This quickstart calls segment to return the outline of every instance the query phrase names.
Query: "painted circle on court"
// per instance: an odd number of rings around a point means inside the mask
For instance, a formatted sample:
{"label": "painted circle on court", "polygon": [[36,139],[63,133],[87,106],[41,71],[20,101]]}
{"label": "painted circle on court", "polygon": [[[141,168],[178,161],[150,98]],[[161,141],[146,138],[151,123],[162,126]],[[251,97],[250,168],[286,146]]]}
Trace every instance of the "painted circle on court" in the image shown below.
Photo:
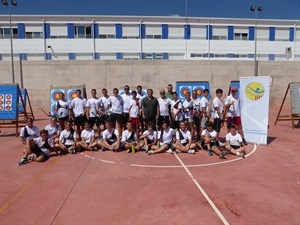
{"label": "painted circle on court", "polygon": [[55,90],[51,90],[51,99],[52,103],[54,101],[59,101],[60,99],[60,93],[61,93],[64,91],[60,89],[53,89]]}
{"label": "painted circle on court", "polygon": [[254,101],[259,100],[262,96],[263,98],[264,92],[264,87],[261,83],[257,82],[253,82],[249,84],[248,84],[245,90],[245,94],[247,98]]}
{"label": "painted circle on court", "polygon": [[68,92],[68,100],[71,101],[75,98],[77,97],[76,90],[78,89],[69,89]]}

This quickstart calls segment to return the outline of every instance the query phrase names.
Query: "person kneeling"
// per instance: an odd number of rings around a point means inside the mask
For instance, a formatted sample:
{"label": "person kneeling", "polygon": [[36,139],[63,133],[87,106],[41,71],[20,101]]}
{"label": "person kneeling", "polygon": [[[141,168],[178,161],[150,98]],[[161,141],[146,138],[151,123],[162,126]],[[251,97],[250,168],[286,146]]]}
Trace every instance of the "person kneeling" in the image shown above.
{"label": "person kneeling", "polygon": [[24,155],[21,159],[21,161],[17,164],[20,166],[26,164],[30,160],[34,161],[41,162],[47,161],[50,157],[50,152],[54,150],[54,144],[52,139],[48,138],[48,131],[44,129],[40,131],[40,137],[35,138],[27,140]]}
{"label": "person kneeling", "polygon": [[177,154],[182,152],[191,154],[195,154],[196,143],[192,143],[192,139],[190,131],[187,130],[186,126],[187,125],[183,122],[180,123],[180,128],[176,133],[176,143],[173,145]]}
{"label": "person kneeling", "polygon": [[238,133],[237,132],[237,128],[235,125],[231,125],[230,127],[230,131],[226,136],[226,142],[225,149],[229,151],[231,154],[239,156],[244,158],[246,154],[246,152],[241,135]]}

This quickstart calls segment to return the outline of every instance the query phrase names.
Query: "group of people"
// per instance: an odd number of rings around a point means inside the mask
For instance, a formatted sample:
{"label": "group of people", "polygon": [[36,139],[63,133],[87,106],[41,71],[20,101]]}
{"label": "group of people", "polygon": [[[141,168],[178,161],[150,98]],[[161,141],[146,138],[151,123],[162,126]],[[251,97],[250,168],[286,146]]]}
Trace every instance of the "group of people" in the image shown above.
{"label": "group of people", "polygon": [[[247,143],[243,137],[240,115],[240,101],[236,87],[231,88],[231,94],[222,102],[223,90],[217,89],[215,98],[210,102],[208,89],[203,90],[203,98],[198,98],[197,91],[184,93],[185,101],[180,100],[177,93],[173,91],[173,86],[169,84],[166,91],[161,89],[159,98],[153,97],[153,89],[148,89],[145,95],[140,84],[135,91],[131,91],[128,85],[124,85],[124,93],[120,95],[117,88],[113,88],[113,93],[110,97],[106,88],[102,89],[102,97],[98,98],[96,89],[91,89],[91,98],[87,99],[83,97],[80,88],[76,92],[76,97],[70,102],[65,99],[64,93],[60,93],[60,100],[57,101],[56,114],[50,118],[50,124],[40,131],[34,124],[31,118],[27,118],[27,125],[21,129],[20,135],[24,148],[24,154],[18,165],[22,165],[30,161],[36,161],[41,162],[49,159],[52,151],[60,155],[69,153],[74,154],[80,151],[111,151],[118,152],[124,150],[128,152],[144,151],[149,155],[166,152],[171,153],[187,153],[192,154],[201,149],[207,150],[209,155],[217,154],[221,159],[230,153],[242,157],[246,154],[245,146]],[[228,132],[225,137],[226,143],[221,142],[219,134],[225,120],[225,114]],[[73,122],[76,128],[73,130]]]}

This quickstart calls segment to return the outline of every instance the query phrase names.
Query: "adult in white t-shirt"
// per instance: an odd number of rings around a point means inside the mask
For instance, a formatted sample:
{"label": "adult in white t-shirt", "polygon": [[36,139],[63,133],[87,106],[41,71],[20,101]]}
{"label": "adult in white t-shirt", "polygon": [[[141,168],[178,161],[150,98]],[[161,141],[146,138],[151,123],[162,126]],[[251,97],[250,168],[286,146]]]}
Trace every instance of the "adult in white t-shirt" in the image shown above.
{"label": "adult in white t-shirt", "polygon": [[238,129],[239,134],[242,136],[244,145],[247,145],[247,143],[245,139],[244,138],[244,134],[242,128],[241,118],[240,107],[240,99],[238,94],[237,93],[238,90],[237,87],[232,87],[231,90],[231,94],[225,98],[225,105],[227,112],[227,127],[229,132],[229,130],[231,125],[236,125]]}
{"label": "adult in white t-shirt", "polygon": [[71,109],[70,102],[65,99],[65,95],[62,91],[59,95],[60,98],[58,102],[57,100],[56,107],[56,112],[58,116],[59,124],[62,130],[64,129],[64,125],[65,121],[69,120],[70,116],[70,111]]}
{"label": "adult in white t-shirt", "polygon": [[221,99],[223,95],[223,90],[221,89],[217,89],[216,92],[216,96],[213,101],[212,103],[213,107],[213,113],[212,115],[214,120],[213,123],[213,128],[217,133],[216,139],[217,143],[217,145],[220,144],[219,139],[219,135],[224,118],[224,108],[223,103]]}
{"label": "adult in white t-shirt", "polygon": [[100,116],[102,112],[101,107],[102,109],[102,100],[97,97],[97,93],[96,89],[92,89],[91,92],[91,98],[87,100],[85,107],[86,109],[86,114],[87,120],[91,126],[92,129],[95,123],[98,131],[98,136],[100,136]]}
{"label": "adult in white t-shirt", "polygon": [[160,91],[160,97],[158,97],[159,109],[158,127],[159,126],[161,128],[163,122],[170,124],[170,113],[171,99],[167,98],[165,95],[165,90],[163,89],[161,90]]}
{"label": "adult in white t-shirt", "polygon": [[209,91],[208,89],[204,89],[203,91],[203,95],[201,99],[200,100],[200,104],[202,112],[201,125],[201,133],[202,131],[205,127],[205,124],[207,120],[208,122],[210,115],[209,103],[208,99]]}
{"label": "adult in white t-shirt", "polygon": [[171,102],[171,106],[172,124],[172,128],[174,129],[178,129],[180,128],[179,123],[183,121],[182,106],[183,108],[182,103],[180,99],[178,99],[178,96],[176,92],[174,92],[173,95],[173,100]]}
{"label": "adult in white t-shirt", "polygon": [[83,127],[86,120],[85,109],[86,103],[86,99],[81,96],[81,90],[77,88],[76,93],[77,97],[72,100],[70,105],[71,105],[73,115],[75,124],[77,129],[77,132],[80,136],[81,130],[85,129]]}
{"label": "adult in white t-shirt", "polygon": [[131,96],[130,89],[128,85],[125,85],[124,88],[124,93],[120,95],[123,99],[123,124],[126,124],[129,120],[129,110],[131,103]]}
{"label": "adult in white t-shirt", "polygon": [[121,133],[123,122],[124,122],[123,117],[123,99],[119,94],[119,90],[116,88],[114,88],[113,91],[113,95],[109,97],[109,105],[110,117],[109,119],[113,126],[114,127]]}
{"label": "adult in white t-shirt", "polygon": [[186,124],[183,122],[180,123],[180,128],[176,133],[176,143],[173,145],[176,150],[177,153],[181,153],[182,152],[191,154],[195,154],[196,143],[192,143],[192,138],[191,134],[189,130],[187,130]]}

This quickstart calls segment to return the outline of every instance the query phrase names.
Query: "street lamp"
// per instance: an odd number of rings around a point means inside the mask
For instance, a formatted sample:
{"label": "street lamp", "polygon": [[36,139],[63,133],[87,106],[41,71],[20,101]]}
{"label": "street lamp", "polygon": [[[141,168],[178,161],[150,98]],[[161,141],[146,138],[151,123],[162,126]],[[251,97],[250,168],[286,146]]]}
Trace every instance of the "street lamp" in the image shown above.
{"label": "street lamp", "polygon": [[255,7],[257,6],[252,6],[250,7],[250,11],[256,12],[255,13],[255,28],[254,33],[255,31],[254,36],[255,45],[254,56],[254,76],[258,76],[258,69],[257,52],[257,13],[263,10],[263,7],[261,6]]}
{"label": "street lamp", "polygon": [[15,6],[17,5],[17,1],[15,0],[11,0],[10,4],[7,0],[1,0],[4,5],[9,7],[9,19],[10,33],[10,37],[11,53],[11,58],[12,74],[12,83],[15,83],[14,67],[13,50],[13,33],[11,21],[11,6]]}

